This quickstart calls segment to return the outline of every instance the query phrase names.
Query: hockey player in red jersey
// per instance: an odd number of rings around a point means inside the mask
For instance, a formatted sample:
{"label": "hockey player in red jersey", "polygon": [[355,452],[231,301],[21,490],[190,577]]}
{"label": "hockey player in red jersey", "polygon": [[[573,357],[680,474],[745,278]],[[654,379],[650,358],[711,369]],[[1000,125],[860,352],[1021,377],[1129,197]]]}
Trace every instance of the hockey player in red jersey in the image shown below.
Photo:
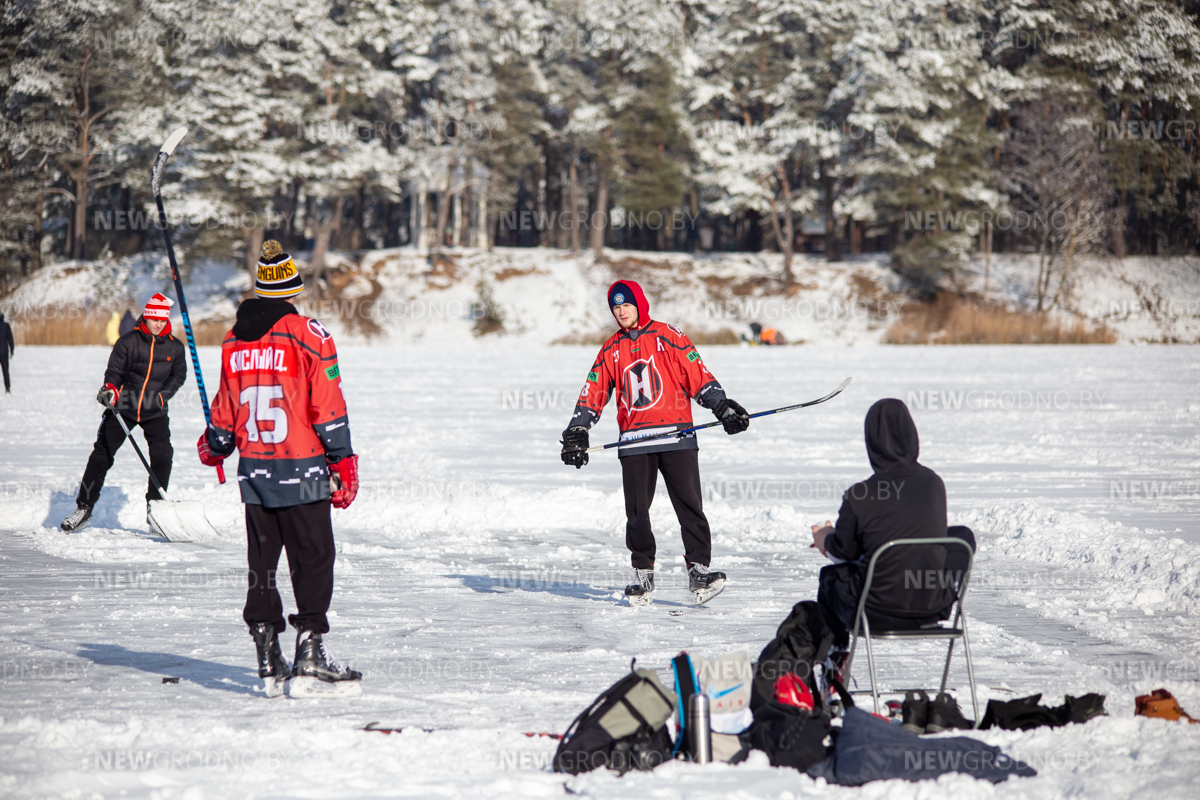
{"label": "hockey player in red jersey", "polygon": [[[563,434],[562,462],[579,468],[588,463],[589,429],[597,422],[612,393],[617,393],[617,420],[622,440],[692,427],[691,400],[711,410],[729,435],[747,430],[750,417],[742,406],[729,399],[686,335],[676,327],[651,320],[648,302],[636,281],[616,281],[608,290],[608,304],[620,328],[601,348],[582,389],[572,419]],[[690,587],[698,605],[716,596],[723,589],[727,575],[709,570],[711,555],[711,532],[703,510],[696,437],[693,433],[619,446],[627,518],[626,537],[636,580],[624,590],[631,605],[648,605],[652,600],[656,546],[648,515],[661,471],[681,528]]]}
{"label": "hockey player in red jersey", "polygon": [[[332,337],[319,321],[299,315],[290,301],[305,288],[292,260],[274,240],[264,243],[257,267],[256,298],[244,301],[238,309],[236,323],[223,341],[221,381],[212,405],[211,424],[197,444],[202,463],[215,467],[236,448],[239,453],[238,479],[245,510],[250,582],[243,616],[256,643],[259,673],[268,696],[328,694],[358,694],[361,674],[337,663],[323,640],[329,629],[327,614],[332,597],[335,552],[330,508],[348,508],[358,491],[357,456],[353,454],[337,356]],[[280,596],[276,588],[276,571],[281,550],[286,550],[297,613],[287,617],[297,632],[294,666],[289,666],[280,651],[278,637],[286,628]]]}

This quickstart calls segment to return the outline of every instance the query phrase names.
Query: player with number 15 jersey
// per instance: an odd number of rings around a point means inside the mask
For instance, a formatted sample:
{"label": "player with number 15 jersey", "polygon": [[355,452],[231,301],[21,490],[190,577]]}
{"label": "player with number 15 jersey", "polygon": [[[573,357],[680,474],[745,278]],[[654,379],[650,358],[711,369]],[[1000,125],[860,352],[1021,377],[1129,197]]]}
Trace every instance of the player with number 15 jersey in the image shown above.
{"label": "player with number 15 jersey", "polygon": [[[196,445],[202,463],[215,467],[236,448],[239,452],[238,479],[245,510],[249,582],[243,617],[256,644],[259,674],[267,697],[357,694],[361,674],[333,660],[323,641],[329,631],[328,612],[333,592],[335,554],[331,508],[348,509],[358,490],[357,456],[353,454],[336,349],[330,333],[316,320],[300,315],[290,301],[305,288],[297,267],[277,241],[265,242],[257,268],[254,298],[240,303],[235,324],[223,342],[220,386],[212,404],[210,425]],[[277,637],[286,629],[281,599],[276,587],[278,560],[286,550],[297,612],[286,619],[297,632],[295,666],[284,660]]]}

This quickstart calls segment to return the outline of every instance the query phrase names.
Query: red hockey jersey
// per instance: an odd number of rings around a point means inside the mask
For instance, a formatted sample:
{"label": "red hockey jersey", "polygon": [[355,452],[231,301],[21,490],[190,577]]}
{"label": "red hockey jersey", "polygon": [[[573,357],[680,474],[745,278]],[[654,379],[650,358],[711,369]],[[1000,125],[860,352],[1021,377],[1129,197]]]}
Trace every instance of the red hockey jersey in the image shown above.
{"label": "red hockey jersey", "polygon": [[[342,392],[337,354],[332,337],[319,321],[299,315],[283,300],[247,300],[239,310],[239,321],[223,342],[220,387],[212,403],[208,445],[215,455],[227,455],[236,447],[239,452],[238,478],[243,502],[271,507],[283,507],[313,502],[331,497],[328,463],[352,455],[346,404]],[[243,322],[243,309],[249,304],[273,304],[252,306],[254,325]]]}
{"label": "red hockey jersey", "polygon": [[[617,395],[617,423],[623,438],[681,429],[693,426],[691,403],[693,399],[710,410],[726,397],[722,387],[704,364],[697,350],[685,334],[674,326],[650,320],[648,302],[637,282],[623,280],[617,282],[630,288],[639,314],[637,326],[631,330],[620,330],[604,343],[587,377],[568,427],[580,425],[590,429],[599,419],[603,409],[615,391]],[[619,455],[661,452],[679,449],[698,449],[694,433],[619,447]]]}

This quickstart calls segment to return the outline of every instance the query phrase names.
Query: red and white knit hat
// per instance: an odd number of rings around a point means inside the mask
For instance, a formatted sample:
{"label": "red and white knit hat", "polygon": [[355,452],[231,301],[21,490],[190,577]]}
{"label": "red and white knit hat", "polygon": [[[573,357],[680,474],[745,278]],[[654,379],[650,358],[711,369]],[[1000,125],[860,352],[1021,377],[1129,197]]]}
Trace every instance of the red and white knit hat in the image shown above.
{"label": "red and white knit hat", "polygon": [[147,319],[156,319],[169,320],[170,309],[174,302],[161,293],[157,293],[150,298],[145,307],[143,313],[143,317]]}

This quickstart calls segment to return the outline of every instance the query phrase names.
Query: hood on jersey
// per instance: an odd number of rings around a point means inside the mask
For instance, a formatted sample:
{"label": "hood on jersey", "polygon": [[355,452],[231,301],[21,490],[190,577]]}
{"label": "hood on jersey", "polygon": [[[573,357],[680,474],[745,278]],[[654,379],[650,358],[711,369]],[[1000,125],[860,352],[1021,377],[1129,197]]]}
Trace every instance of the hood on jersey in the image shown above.
{"label": "hood on jersey", "polygon": [[[624,287],[620,289],[627,299],[631,296],[638,311],[638,322],[634,329],[641,329],[651,322],[649,314],[649,304],[638,282],[627,280],[618,280],[611,285],[605,298],[612,298],[619,287]],[[616,320],[614,306],[610,304],[610,311]]]}

